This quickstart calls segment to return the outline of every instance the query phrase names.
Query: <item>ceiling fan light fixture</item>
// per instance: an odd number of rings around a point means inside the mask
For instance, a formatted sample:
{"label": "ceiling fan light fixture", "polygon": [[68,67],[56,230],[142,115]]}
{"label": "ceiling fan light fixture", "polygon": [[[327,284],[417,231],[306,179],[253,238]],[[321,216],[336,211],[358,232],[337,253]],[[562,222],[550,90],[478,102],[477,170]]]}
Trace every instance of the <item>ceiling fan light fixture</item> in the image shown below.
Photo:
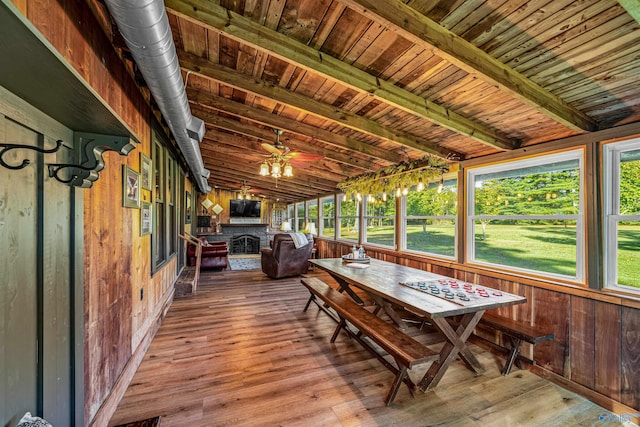
{"label": "ceiling fan light fixture", "polygon": [[276,161],[271,164],[271,176],[275,178],[277,178],[281,177],[282,173],[281,170],[281,166],[279,162],[277,161]]}
{"label": "ceiling fan light fixture", "polygon": [[266,160],[261,164],[260,169],[260,171],[259,172],[261,176],[265,176],[269,175],[269,165]]}
{"label": "ceiling fan light fixture", "polygon": [[288,162],[287,162],[284,167],[283,174],[284,177],[293,177],[293,170],[291,164]]}

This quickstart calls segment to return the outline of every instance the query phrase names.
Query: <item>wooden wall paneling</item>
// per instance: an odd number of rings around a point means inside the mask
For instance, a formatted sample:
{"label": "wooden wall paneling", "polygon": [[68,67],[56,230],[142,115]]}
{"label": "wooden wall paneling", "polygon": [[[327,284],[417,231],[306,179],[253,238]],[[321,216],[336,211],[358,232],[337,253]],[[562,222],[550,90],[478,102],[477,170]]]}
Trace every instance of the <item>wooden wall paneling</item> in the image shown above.
{"label": "wooden wall paneling", "polygon": [[553,291],[539,288],[535,288],[533,295],[533,318],[534,324],[554,332],[554,340],[540,343],[535,346],[534,351],[534,359],[537,363],[550,370],[561,375],[565,373],[568,368],[564,364],[568,362],[569,350],[569,341],[568,336],[569,332],[570,312],[570,299],[568,294]]}
{"label": "wooden wall paneling", "polygon": [[450,277],[454,277],[455,273],[455,269],[448,267],[443,266],[436,264],[432,264],[432,271],[433,273],[442,275]]}
{"label": "wooden wall paneling", "polygon": [[580,384],[593,389],[595,384],[594,366],[595,358],[595,301],[587,298],[571,296],[571,340],[570,344],[571,352],[571,364],[570,379]]}
{"label": "wooden wall paneling", "polygon": [[640,310],[628,307],[622,307],[621,324],[621,395],[621,402],[633,408],[640,409]]}
{"label": "wooden wall paneling", "polygon": [[[21,170],[0,169],[0,181],[3,185],[0,195],[0,222],[6,226],[0,228],[0,241],[7,243],[6,251],[0,257],[0,270],[8,284],[0,292],[0,305],[4,314],[0,323],[0,373],[0,390],[3,397],[10,396],[25,405],[20,416],[27,410],[42,414],[56,425],[70,425],[72,417],[71,402],[72,365],[71,344],[71,311],[72,289],[70,285],[71,235],[70,223],[72,208],[69,188],[47,177],[45,163],[68,163],[71,159],[71,150],[63,149],[56,153],[38,154],[24,149],[4,157],[11,164],[17,164],[25,157],[31,161],[30,165]],[[73,139],[73,131],[52,120],[14,95],[0,90],[0,140],[47,148],[53,147],[57,138],[69,143]],[[2,426],[8,423],[5,414],[10,417],[16,407],[13,399],[3,400],[0,409]],[[30,348],[40,352],[35,346],[36,340],[41,340],[41,373],[36,368],[37,358],[28,352]],[[39,392],[40,405],[32,404],[32,397],[25,395],[24,390]],[[40,390],[32,389],[37,383],[30,378],[34,372],[39,376]],[[41,302],[41,317],[33,311],[37,300]],[[14,307],[18,309],[19,315],[23,320],[15,323]],[[40,327],[39,337],[33,334],[33,327]],[[15,380],[5,383],[5,373]],[[5,289],[11,297],[4,303]],[[6,334],[6,327],[16,335]]]}
{"label": "wooden wall paneling", "polygon": [[[2,274],[0,293],[0,388],[2,395],[0,406],[0,425],[16,424],[25,411],[37,408],[38,400],[37,374],[38,308],[37,304],[38,288],[37,272],[38,261],[36,256],[38,223],[37,174],[38,163],[34,151],[16,150],[5,155],[3,159],[10,164],[19,164],[26,157],[32,164],[23,169],[14,171],[0,166],[0,224],[0,240],[4,245],[4,249],[0,255],[0,270]],[[37,136],[34,132],[15,123],[0,110],[0,140],[13,141],[32,146],[37,146]]]}
{"label": "wooden wall paneling", "polygon": [[621,383],[620,379],[621,363],[620,347],[621,327],[621,307],[617,305],[596,301],[595,306],[595,383],[594,390],[615,400],[620,401],[620,395]]}
{"label": "wooden wall paneling", "polygon": [[[151,280],[149,272],[149,239],[139,237],[139,210],[121,208],[122,178],[121,166],[123,161],[139,171],[139,157],[137,149],[125,159],[114,153],[105,155],[106,166],[99,179],[90,190],[80,190],[86,201],[83,226],[85,259],[77,262],[84,265],[85,298],[84,302],[85,386],[85,420],[90,421],[112,389],[113,385],[131,357],[133,345],[142,341],[132,339],[133,324],[147,329],[152,322],[148,320],[161,297],[171,285],[175,277],[175,264],[170,265],[162,280]],[[57,49],[61,54],[143,141],[150,126],[146,123],[150,113],[143,96],[139,91],[88,8],[82,7],[79,3],[45,0],[38,2],[30,2],[27,7],[19,1],[27,11],[27,17]],[[136,307],[135,318],[132,306],[132,293],[138,295],[139,286],[145,288],[145,304]],[[143,336],[145,331],[136,328],[136,332]]]}

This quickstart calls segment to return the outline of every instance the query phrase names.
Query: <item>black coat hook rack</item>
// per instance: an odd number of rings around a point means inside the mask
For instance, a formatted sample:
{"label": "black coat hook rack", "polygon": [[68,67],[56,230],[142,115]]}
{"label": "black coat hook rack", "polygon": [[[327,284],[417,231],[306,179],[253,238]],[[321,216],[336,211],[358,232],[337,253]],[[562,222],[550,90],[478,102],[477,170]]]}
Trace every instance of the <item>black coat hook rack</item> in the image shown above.
{"label": "black coat hook rack", "polygon": [[10,151],[16,149],[24,149],[31,150],[46,154],[53,153],[57,152],[63,145],[62,140],[57,140],[55,148],[48,149],[44,149],[39,147],[20,144],[0,144],[0,147],[4,147],[0,152],[0,165],[8,169],[13,170],[19,170],[24,168],[32,162],[28,159],[24,159],[20,164],[16,165],[11,165],[5,162],[3,156]]}

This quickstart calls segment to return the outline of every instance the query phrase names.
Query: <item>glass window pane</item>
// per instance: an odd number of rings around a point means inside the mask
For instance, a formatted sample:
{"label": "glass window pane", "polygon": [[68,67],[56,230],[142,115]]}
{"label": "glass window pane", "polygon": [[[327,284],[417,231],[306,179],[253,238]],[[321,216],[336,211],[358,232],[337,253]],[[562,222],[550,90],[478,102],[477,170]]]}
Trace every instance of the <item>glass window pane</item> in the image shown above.
{"label": "glass window pane", "polygon": [[307,202],[307,217],[310,222],[313,222],[317,224],[318,216],[318,201],[316,200],[311,200]]}
{"label": "glass window pane", "polygon": [[325,237],[334,237],[335,235],[335,220],[332,216],[331,218],[324,218],[323,221],[323,226],[321,231],[321,235]]}
{"label": "glass window pane", "polygon": [[358,217],[340,217],[340,237],[344,239],[351,240],[358,240],[358,233],[359,235],[358,226]]}
{"label": "glass window pane", "polygon": [[394,245],[395,226],[395,221],[393,217],[375,217],[373,218],[367,218],[367,242],[381,245],[392,246]]}
{"label": "glass window pane", "polygon": [[455,233],[456,223],[455,219],[407,219],[406,229],[407,241],[406,245],[407,249],[451,257],[455,257]]}
{"label": "glass window pane", "polygon": [[439,193],[437,185],[430,185],[422,191],[412,191],[407,195],[406,202],[406,216],[455,216],[457,211],[457,195],[456,180],[446,180]]}
{"label": "glass window pane", "polygon": [[351,199],[344,201],[340,200],[340,216],[358,216],[358,208],[359,204],[355,201]]}
{"label": "glass window pane", "polygon": [[625,215],[640,215],[640,150],[634,150],[621,153],[620,162],[620,214]]}
{"label": "glass window pane", "polygon": [[457,212],[457,178],[444,180],[441,185],[439,181],[431,183],[422,191],[413,190],[406,196],[406,215],[405,220],[406,238],[405,249],[449,257],[455,257],[456,253],[455,241]]}
{"label": "glass window pane", "polygon": [[296,220],[295,227],[296,225],[295,231],[301,231],[304,229],[305,215],[305,204],[302,202],[298,203],[296,203]]}
{"label": "glass window pane", "polygon": [[366,229],[366,242],[376,244],[388,246],[394,246],[395,242],[395,226],[396,204],[396,197],[391,197],[384,200],[379,194],[375,197],[365,201]]}
{"label": "glass window pane", "polygon": [[640,221],[625,221],[618,224],[617,238],[618,243],[617,247],[618,251],[617,256],[617,279],[618,285],[628,286],[640,289],[640,275],[638,272],[638,266],[640,266]]}
{"label": "glass window pane", "polygon": [[514,171],[505,171],[503,176],[497,173],[478,175],[475,182],[475,215],[553,215],[562,214],[567,215],[579,213],[580,195],[580,174],[577,166],[571,169],[538,172],[536,167],[525,168]]}
{"label": "glass window pane", "polygon": [[571,220],[543,221],[528,220],[514,221],[485,221],[475,220],[474,225],[475,257],[476,261],[515,267],[521,269],[575,277],[577,256],[576,243],[576,222]]}
{"label": "glass window pane", "polygon": [[366,201],[366,211],[365,215],[368,217],[379,216],[395,216],[396,210],[396,201],[394,197],[389,198],[385,201],[378,197],[376,197],[374,201]]}
{"label": "glass window pane", "polygon": [[339,237],[348,240],[359,240],[359,230],[360,224],[359,220],[361,203],[352,199],[344,200],[344,196],[338,196],[339,204]]}
{"label": "glass window pane", "polygon": [[320,231],[321,235],[325,237],[335,237],[335,199],[336,198],[332,197],[321,199],[322,207],[322,227]]}

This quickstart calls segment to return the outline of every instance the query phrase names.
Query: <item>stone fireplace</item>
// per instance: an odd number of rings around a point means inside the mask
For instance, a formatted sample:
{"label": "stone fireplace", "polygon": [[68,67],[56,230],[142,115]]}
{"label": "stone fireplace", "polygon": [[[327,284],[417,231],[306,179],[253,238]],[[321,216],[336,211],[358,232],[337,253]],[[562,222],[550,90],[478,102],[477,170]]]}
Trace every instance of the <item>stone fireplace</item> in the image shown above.
{"label": "stone fireplace", "polygon": [[[269,243],[268,228],[267,224],[221,224],[221,231],[217,232],[212,232],[198,233],[198,236],[206,236],[208,240],[212,242],[217,241],[223,241],[227,243],[230,255],[245,253],[249,253],[258,254],[260,248],[269,247]],[[248,239],[243,236],[251,236],[251,244]],[[247,250],[247,246],[250,252],[242,252]]]}
{"label": "stone fireplace", "polygon": [[231,254],[235,255],[238,254],[258,254],[260,251],[260,237],[249,234],[243,234],[232,237],[231,242]]}

